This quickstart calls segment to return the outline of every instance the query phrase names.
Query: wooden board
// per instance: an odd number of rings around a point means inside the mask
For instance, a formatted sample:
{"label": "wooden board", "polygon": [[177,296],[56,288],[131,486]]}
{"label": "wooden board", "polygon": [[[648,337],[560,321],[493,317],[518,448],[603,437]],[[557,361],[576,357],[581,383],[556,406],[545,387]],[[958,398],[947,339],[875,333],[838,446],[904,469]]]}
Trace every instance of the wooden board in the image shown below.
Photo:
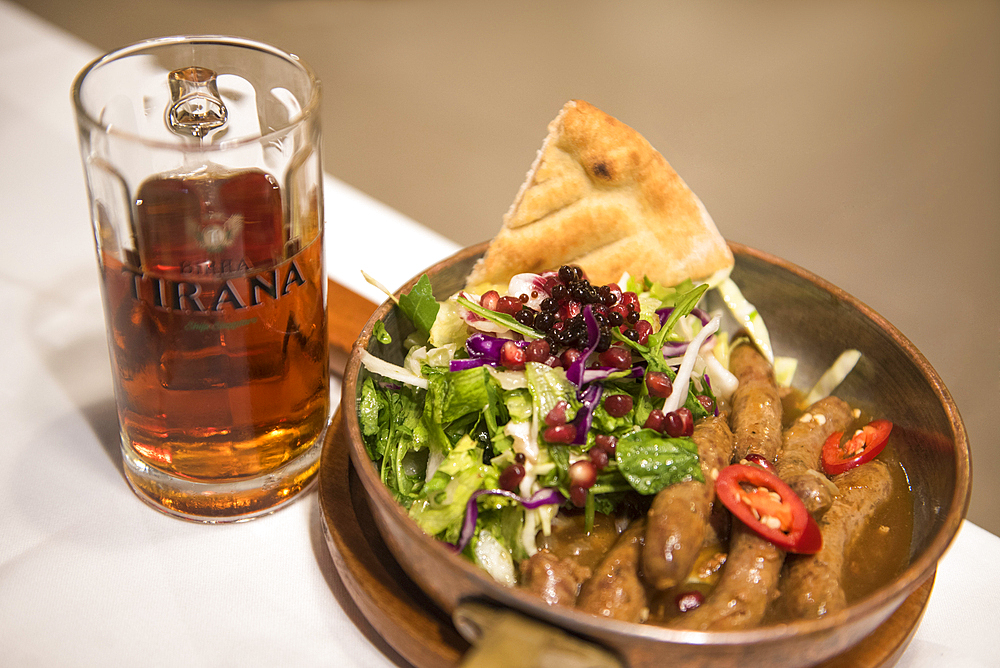
{"label": "wooden board", "polygon": [[[328,432],[320,467],[319,494],[327,545],[342,580],[357,606],[372,626],[389,645],[416,668],[439,668],[459,665],[469,645],[453,628],[450,618],[433,603],[405,573],[382,541],[370,512],[361,482],[353,470],[339,410]],[[926,607],[934,579],[933,573],[880,627],[854,648],[821,664],[816,668],[887,668],[895,664],[911,640]]]}
{"label": "wooden board", "polygon": [[329,278],[327,300],[328,322],[328,337],[330,345],[330,368],[338,375],[342,375],[353,345],[363,329],[368,319],[376,309],[377,305],[343,285]]}

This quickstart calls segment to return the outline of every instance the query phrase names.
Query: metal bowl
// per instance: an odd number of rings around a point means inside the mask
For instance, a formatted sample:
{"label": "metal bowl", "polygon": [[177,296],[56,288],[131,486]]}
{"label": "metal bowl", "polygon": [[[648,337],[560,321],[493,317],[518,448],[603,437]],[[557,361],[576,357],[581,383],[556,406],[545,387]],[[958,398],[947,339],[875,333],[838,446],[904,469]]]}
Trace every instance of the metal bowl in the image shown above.
{"label": "metal bowl", "polygon": [[[796,357],[800,363],[795,377],[811,385],[844,349],[855,348],[864,353],[856,368],[835,393],[855,405],[891,420],[898,454],[913,489],[913,530],[908,567],[898,578],[844,610],[818,620],[806,620],[743,631],[711,632],[682,631],[601,619],[585,613],[545,605],[527,593],[499,585],[486,574],[422,532],[387,491],[366,454],[357,418],[357,398],[365,372],[360,361],[360,348],[399,365],[405,355],[400,344],[413,327],[391,302],[384,303],[368,322],[355,346],[344,377],[342,408],[351,458],[368,496],[375,521],[387,545],[406,573],[449,615],[470,601],[482,601],[518,612],[610,650],[627,666],[659,666],[667,657],[672,665],[691,667],[764,665],[785,668],[813,665],[846,651],[882,624],[914,591],[934,575],[937,563],[957,533],[970,501],[971,465],[967,435],[955,403],[939,376],[916,348],[896,328],[858,300],[820,278],[788,262],[737,243],[729,243],[737,260],[732,277],[766,320],[776,354]],[[444,299],[462,287],[466,276],[487,245],[481,244],[461,251],[426,270],[437,298]],[[394,342],[385,346],[372,337],[374,323],[381,319]]]}

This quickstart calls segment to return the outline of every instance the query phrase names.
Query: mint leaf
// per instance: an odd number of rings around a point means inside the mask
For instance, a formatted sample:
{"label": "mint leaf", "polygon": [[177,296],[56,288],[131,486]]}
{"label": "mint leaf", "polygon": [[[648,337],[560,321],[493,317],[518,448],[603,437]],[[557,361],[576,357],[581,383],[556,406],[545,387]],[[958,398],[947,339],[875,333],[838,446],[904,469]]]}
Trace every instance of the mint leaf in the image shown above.
{"label": "mint leaf", "polygon": [[654,494],[669,485],[688,479],[703,480],[697,453],[697,446],[691,438],[673,438],[665,437],[650,429],[642,429],[628,434],[619,438],[616,447],[616,458],[619,470],[636,492],[646,495]]}
{"label": "mint leaf", "polygon": [[402,294],[399,299],[399,306],[404,313],[410,319],[421,334],[428,335],[437,315],[440,306],[434,296],[429,279],[425,273],[420,278],[409,293]]}

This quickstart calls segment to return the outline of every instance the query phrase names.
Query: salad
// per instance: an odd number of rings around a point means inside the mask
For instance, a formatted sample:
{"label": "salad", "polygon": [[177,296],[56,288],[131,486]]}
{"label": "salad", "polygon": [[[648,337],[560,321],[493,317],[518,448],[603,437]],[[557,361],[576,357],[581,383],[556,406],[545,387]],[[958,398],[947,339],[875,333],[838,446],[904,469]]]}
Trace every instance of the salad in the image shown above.
{"label": "salad", "polygon": [[[515,564],[536,553],[538,532],[547,534],[559,509],[582,508],[588,528],[598,512],[610,515],[631,495],[649,496],[683,479],[703,480],[692,434],[695,420],[717,414],[738,383],[727,370],[728,335],[719,331],[721,316],[696,308],[709,286],[685,282],[672,288],[626,275],[616,284],[593,286],[576,266],[563,266],[556,272],[516,275],[503,291],[459,292],[439,304],[434,298],[426,275],[398,301],[400,309],[412,320],[416,331],[404,342],[407,354],[401,367],[364,353],[362,362],[369,372],[361,387],[359,418],[367,452],[378,466],[382,481],[425,533],[449,543],[504,584],[517,583]],[[728,306],[768,355],[770,348],[763,322],[728,279],[720,289]],[[379,322],[373,335],[387,343],[389,335]]]}

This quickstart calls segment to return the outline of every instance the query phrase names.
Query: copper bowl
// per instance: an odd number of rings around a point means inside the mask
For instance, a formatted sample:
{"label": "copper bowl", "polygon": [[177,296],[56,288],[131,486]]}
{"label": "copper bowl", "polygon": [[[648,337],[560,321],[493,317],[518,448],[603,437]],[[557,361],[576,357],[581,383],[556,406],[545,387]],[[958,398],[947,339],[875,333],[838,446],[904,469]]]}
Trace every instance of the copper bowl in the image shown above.
{"label": "copper bowl", "polygon": [[[361,348],[399,365],[404,357],[401,342],[413,327],[390,301],[383,303],[368,322],[355,346],[344,377],[342,409],[352,461],[366,491],[378,530],[401,567],[449,615],[472,600],[513,610],[606,648],[628,666],[658,666],[667,658],[672,665],[689,667],[766,665],[775,668],[810,666],[846,651],[876,629],[912,594],[933,576],[938,562],[954,538],[967,511],[971,485],[971,461],[966,431],[953,399],[936,372],[918,350],[895,327],[858,300],[820,278],[788,262],[736,243],[729,243],[737,260],[732,277],[766,320],[776,354],[799,358],[797,378],[811,384],[845,348],[856,348],[863,353],[860,363],[835,393],[852,404],[892,420],[897,450],[913,488],[913,527],[909,565],[897,579],[840,612],[818,620],[800,621],[745,631],[709,632],[684,631],[606,620],[572,610],[545,606],[528,593],[496,584],[487,574],[423,533],[386,490],[365,451],[357,418],[357,397],[364,374],[359,353]],[[473,264],[486,249],[483,244],[465,249],[426,270],[439,300],[460,289]],[[372,337],[374,323],[381,319],[394,342],[385,346]]]}

